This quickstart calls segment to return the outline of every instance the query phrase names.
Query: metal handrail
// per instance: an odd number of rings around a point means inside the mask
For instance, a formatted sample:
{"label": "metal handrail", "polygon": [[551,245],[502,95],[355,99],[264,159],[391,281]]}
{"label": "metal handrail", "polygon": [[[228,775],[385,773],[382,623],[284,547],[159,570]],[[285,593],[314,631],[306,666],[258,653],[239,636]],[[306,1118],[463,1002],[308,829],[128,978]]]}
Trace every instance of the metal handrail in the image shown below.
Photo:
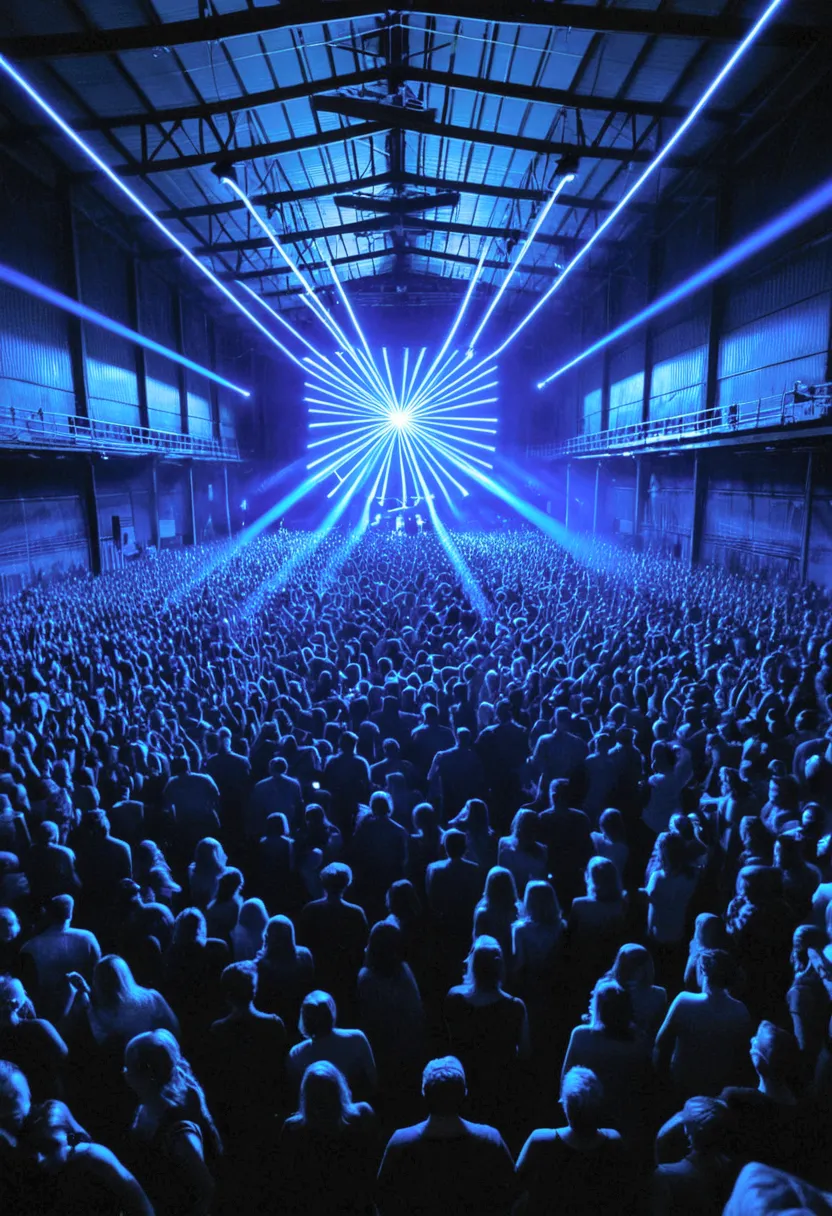
{"label": "metal handrail", "polygon": [[157,453],[206,460],[237,461],[241,459],[236,441],[193,436],[146,427],[42,410],[22,409],[13,405],[0,405],[0,448],[29,448],[71,450],[107,453]]}
{"label": "metal handrail", "polygon": [[832,410],[832,382],[812,386],[811,393],[792,388],[783,393],[718,407],[713,407],[627,424],[621,427],[575,436],[567,440],[527,447],[527,455],[536,458],[548,458],[596,453],[661,444],[670,440],[695,439],[714,434],[731,434],[798,424],[823,418]]}

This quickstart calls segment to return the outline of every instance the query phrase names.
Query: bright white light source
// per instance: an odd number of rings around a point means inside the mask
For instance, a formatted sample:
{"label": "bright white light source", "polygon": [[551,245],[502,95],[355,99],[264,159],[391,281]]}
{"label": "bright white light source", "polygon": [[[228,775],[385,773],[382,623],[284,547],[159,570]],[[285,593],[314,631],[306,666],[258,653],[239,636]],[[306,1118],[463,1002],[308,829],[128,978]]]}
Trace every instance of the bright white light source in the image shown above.
{"label": "bright white light source", "polygon": [[400,410],[394,410],[389,412],[389,421],[391,426],[401,431],[410,430],[412,423],[411,415],[406,411]]}

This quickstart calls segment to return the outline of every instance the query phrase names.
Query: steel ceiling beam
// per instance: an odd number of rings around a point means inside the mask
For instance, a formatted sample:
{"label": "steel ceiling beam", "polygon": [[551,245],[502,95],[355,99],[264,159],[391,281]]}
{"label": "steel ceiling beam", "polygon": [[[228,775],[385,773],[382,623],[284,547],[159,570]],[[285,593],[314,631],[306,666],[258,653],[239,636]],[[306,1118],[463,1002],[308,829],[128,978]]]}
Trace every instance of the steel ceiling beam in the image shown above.
{"label": "steel ceiling beam", "polygon": [[[219,41],[247,35],[262,35],[276,29],[384,16],[387,11],[372,0],[307,0],[302,4],[295,2],[165,23],[57,33],[0,37],[0,51],[17,61],[84,55],[101,55]],[[709,15],[564,3],[559,0],[541,4],[531,0],[428,0],[428,14],[494,22],[616,33],[737,42],[747,33],[754,21],[731,15]],[[806,48],[819,37],[818,25],[778,22],[765,33],[760,42],[788,49]]]}
{"label": "steel ceiling beam", "polygon": [[[316,186],[278,192],[252,195],[251,199],[255,205],[263,207],[278,207],[303,201],[329,197],[345,191],[354,191],[390,185],[390,174],[386,173],[372,175],[335,182],[326,182]],[[181,219],[200,218],[230,214],[242,209],[243,204],[235,197],[230,200],[159,212],[159,217],[165,219],[183,218]]]}
{"label": "steel ceiling beam", "polygon": [[362,212],[371,212],[390,215],[413,215],[432,210],[457,207],[460,201],[460,192],[446,192],[435,194],[380,196],[357,194],[340,194],[333,197],[334,204],[339,208]]}
{"label": "steel ceiling beam", "polygon": [[[622,163],[649,163],[656,153],[649,149],[634,149],[604,145],[577,146],[573,141],[569,143],[436,121],[417,111],[376,100],[337,94],[313,96],[311,103],[317,113],[330,113],[357,119],[391,129],[411,131],[436,137],[483,145],[507,148],[539,155],[561,155],[574,153],[587,160],[607,160]],[[687,156],[668,158],[667,167],[686,168],[701,162],[701,158]]]}
{"label": "steel ceiling beam", "polygon": [[228,165],[267,158],[271,158],[308,149],[315,149],[333,144],[371,137],[389,130],[389,125],[370,122],[343,126],[336,129],[280,141],[237,147],[209,152],[132,162],[115,166],[115,172],[124,177],[142,176],[215,165],[219,160]]}

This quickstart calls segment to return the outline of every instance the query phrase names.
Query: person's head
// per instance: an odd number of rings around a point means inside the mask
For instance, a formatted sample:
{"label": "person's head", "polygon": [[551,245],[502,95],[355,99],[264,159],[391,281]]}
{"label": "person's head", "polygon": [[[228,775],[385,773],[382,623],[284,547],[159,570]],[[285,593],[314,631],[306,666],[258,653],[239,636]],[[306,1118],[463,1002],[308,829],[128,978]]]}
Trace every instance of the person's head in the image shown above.
{"label": "person's head", "polygon": [[691,946],[696,951],[707,949],[724,949],[727,944],[727,932],[723,918],[715,914],[706,912],[697,914],[694,925],[694,931]]}
{"label": "person's head", "polygon": [[503,697],[497,702],[495,711],[497,719],[500,724],[506,724],[512,720],[512,709],[510,701]]}
{"label": "person's head", "polygon": [[204,946],[207,940],[207,926],[205,918],[200,909],[191,906],[179,912],[175,919],[172,932],[172,944],[178,946]]}
{"label": "person's head", "polygon": [[753,906],[763,906],[782,894],[782,872],[775,867],[755,864],[743,867],[739,872],[736,886],[737,894]]}
{"label": "person's head", "polygon": [[321,990],[314,990],[305,997],[301,1006],[299,1022],[299,1029],[302,1036],[306,1039],[313,1040],[330,1034],[336,1024],[337,1012],[335,1001],[331,995]]}
{"label": "person's head", "polygon": [[698,1096],[687,1099],[682,1111],[682,1122],[691,1150],[700,1153],[704,1153],[720,1151],[724,1143],[728,1119],[728,1108],[725,1102],[716,1098]]}
{"label": "person's head", "polygon": [[14,1064],[8,1061],[0,1060],[0,1131],[15,1138],[22,1128],[30,1112],[31,1104],[31,1093],[27,1079],[22,1071]]}
{"label": "person's head", "polygon": [[599,819],[599,826],[606,839],[615,843],[626,843],[626,831],[623,816],[617,808],[607,808],[602,813]]}
{"label": "person's head", "polygon": [[124,1079],[141,1103],[175,1107],[182,1103],[189,1089],[195,1090],[202,1102],[202,1094],[173,1034],[167,1030],[155,1030],[137,1035],[126,1044],[124,1060]]}
{"label": "person's head", "polygon": [[282,756],[275,756],[269,762],[269,775],[275,777],[281,777],[286,775],[288,771],[288,765],[286,759]]}
{"label": "person's head", "polygon": [[464,820],[466,830],[474,835],[486,834],[490,831],[489,813],[488,806],[483,800],[474,798],[467,801],[463,807],[462,816]]}
{"label": "person's head", "polygon": [[527,882],[524,894],[522,912],[523,919],[539,925],[555,926],[562,920],[562,914],[557,895],[553,887],[549,882],[541,880],[535,880]]}
{"label": "person's head", "polygon": [[319,879],[326,896],[332,899],[338,899],[342,897],[349,887],[352,881],[352,872],[349,866],[341,862],[331,862],[320,871]]}
{"label": "person's head", "polygon": [[398,742],[395,738],[387,738],[383,741],[382,748],[383,754],[387,760],[393,761],[397,759],[400,753],[400,746]]}
{"label": "person's head", "polygon": [[655,980],[655,970],[651,953],[643,946],[632,942],[620,946],[610,972],[610,977],[622,987],[631,991],[635,988],[651,988]]}
{"label": "person's head", "polygon": [[804,864],[803,841],[801,833],[796,831],[784,831],[777,839],[774,846],[774,864],[783,871],[787,871],[799,868]]}
{"label": "person's head", "polygon": [[684,840],[678,833],[668,831],[660,833],[657,839],[656,846],[660,868],[667,876],[683,873],[688,865],[688,857]]}
{"label": "person's head", "polygon": [[467,727],[461,726],[456,729],[456,736],[457,746],[461,749],[471,748],[473,744],[473,737],[471,732]]}
{"label": "person's head", "polygon": [[562,778],[554,778],[549,785],[549,794],[550,806],[556,810],[564,810],[569,808],[569,794],[570,784],[568,779]]}
{"label": "person's head", "polygon": [[77,1121],[63,1101],[49,1100],[32,1108],[25,1129],[25,1145],[27,1153],[47,1172],[57,1172],[65,1165],[76,1145],[90,1142],[91,1137]]}
{"label": "person's head", "polygon": [[492,992],[500,989],[504,976],[504,966],[502,950],[496,939],[487,935],[481,935],[475,939],[467,959],[465,981],[467,986],[486,992]]}
{"label": "person's head", "polygon": [[382,921],[375,924],[370,931],[365,954],[365,966],[372,972],[382,978],[391,978],[398,973],[404,960],[404,948],[401,930],[389,921]]}
{"label": "person's head", "polygon": [[805,971],[810,965],[808,950],[813,949],[822,952],[827,943],[826,933],[818,926],[805,924],[797,927],[794,931],[792,945],[791,960],[795,974],[799,974]]}
{"label": "person's head", "polygon": [[294,960],[296,953],[295,931],[293,922],[286,915],[277,915],[270,918],[266,927],[263,949],[260,954],[267,960],[276,962]]}
{"label": "person's head", "polygon": [[378,818],[386,818],[390,816],[392,812],[392,801],[388,793],[381,791],[376,791],[371,795],[369,805],[371,813]]}
{"label": "person's head", "polygon": [[139,990],[128,963],[118,955],[110,954],[101,958],[95,965],[92,982],[92,994],[95,1004],[103,1008],[116,1008],[133,999]]}
{"label": "person's head", "polygon": [[770,855],[770,836],[761,819],[755,815],[742,816],[740,823],[740,838],[745,852],[756,857],[766,857]]}
{"label": "person's head", "polygon": [[727,951],[720,949],[704,949],[697,955],[696,968],[697,977],[701,991],[724,991],[730,988],[736,979],[736,965],[732,957]]}
{"label": "person's head", "polygon": [[59,839],[59,830],[57,824],[50,820],[45,820],[36,825],[34,834],[35,842],[41,846],[46,846],[58,843]]}
{"label": "person's head", "polygon": [[466,1078],[464,1068],[458,1059],[452,1055],[431,1060],[425,1067],[422,1076],[422,1092],[429,1115],[435,1117],[452,1117],[458,1115],[462,1108],[467,1094]]}
{"label": "person's head", "polygon": [[451,828],[446,831],[443,838],[443,845],[446,855],[449,860],[460,860],[464,856],[467,846],[467,840],[465,834],[460,830]]}
{"label": "person's head", "polygon": [[486,879],[484,891],[484,903],[491,910],[509,916],[513,919],[517,912],[518,898],[514,877],[511,871],[502,866],[493,866],[489,871]]}
{"label": "person's head", "polygon": [[538,814],[532,809],[521,809],[515,814],[511,827],[511,835],[517,848],[528,851],[532,850],[537,840],[538,826]]}
{"label": "person's head", "polygon": [[387,911],[401,922],[410,922],[419,916],[421,909],[420,901],[412,882],[406,879],[401,879],[391,884],[386,894],[385,901]]}
{"label": "person's head", "polygon": [[351,756],[354,755],[358,744],[358,738],[356,734],[351,731],[345,731],[341,734],[339,746],[343,754]]}
{"label": "person's head", "polygon": [[218,750],[223,753],[227,753],[231,751],[232,741],[232,735],[231,730],[226,727],[221,727],[217,733],[216,737]]}
{"label": "person's head", "polygon": [[221,989],[224,997],[233,1010],[246,1010],[252,1005],[256,997],[258,976],[256,964],[252,961],[243,961],[230,964],[224,968],[221,977]]}
{"label": "person's head", "polygon": [[239,929],[262,942],[268,921],[268,913],[264,902],[258,898],[252,898],[244,901],[240,909],[237,925]]}
{"label": "person's head", "polygon": [[577,1135],[592,1135],[597,1131],[600,1124],[603,1101],[603,1088],[596,1074],[587,1067],[574,1066],[565,1073],[561,1086],[560,1100],[569,1126]]}
{"label": "person's head", "polygon": [[21,931],[20,922],[16,912],[11,907],[0,907],[0,943],[10,943],[18,937]]}
{"label": "person's head", "polygon": [[569,732],[572,725],[572,715],[570,709],[564,706],[561,706],[556,709],[554,716],[554,722],[556,730]]}
{"label": "person's head", "polygon": [[758,1075],[762,1080],[789,1085],[795,1076],[798,1057],[797,1045],[793,1035],[767,1020],[762,1020],[751,1040],[750,1051],[751,1061]]}
{"label": "person's head", "polygon": [[623,898],[623,894],[619,872],[613,862],[607,858],[596,855],[590,859],[586,872],[586,887],[588,896],[593,900],[603,903],[614,903],[619,901]]}
{"label": "person's head", "polygon": [[336,1132],[343,1127],[353,1106],[349,1085],[343,1073],[329,1061],[321,1060],[307,1066],[301,1081],[299,1099],[299,1113],[304,1125],[325,1132]]}
{"label": "person's head", "polygon": [[197,870],[218,875],[225,869],[227,862],[226,854],[221,844],[216,838],[206,837],[199,841],[195,847],[194,858],[194,865]]}
{"label": "person's head", "polygon": [[215,898],[217,902],[224,902],[229,901],[241,894],[244,881],[243,873],[237,868],[229,868],[219,878]]}
{"label": "person's head", "polygon": [[631,1037],[633,1025],[633,1008],[630,993],[614,980],[601,979],[596,985],[592,995],[591,1006],[591,1024],[594,1029],[601,1030],[612,1038],[623,1039]]}
{"label": "person's head", "polygon": [[24,986],[20,980],[9,975],[1,975],[0,980],[0,1024],[5,1024],[15,1019],[27,1004],[28,998]]}
{"label": "person's head", "polygon": [[74,910],[74,900],[70,894],[61,894],[51,898],[46,905],[46,913],[49,924],[58,927],[68,927],[71,923]]}

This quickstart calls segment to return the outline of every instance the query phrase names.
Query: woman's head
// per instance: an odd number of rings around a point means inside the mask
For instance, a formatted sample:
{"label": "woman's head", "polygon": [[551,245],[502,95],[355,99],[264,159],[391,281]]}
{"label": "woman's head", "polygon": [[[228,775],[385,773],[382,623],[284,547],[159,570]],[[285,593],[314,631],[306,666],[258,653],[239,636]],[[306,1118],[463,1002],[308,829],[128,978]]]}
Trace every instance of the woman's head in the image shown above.
{"label": "woman's head", "polygon": [[342,1127],[353,1105],[349,1086],[343,1073],[329,1061],[319,1061],[310,1065],[305,1071],[300,1085],[299,1112],[304,1124],[318,1129],[335,1131]]}
{"label": "woman's head", "polygon": [[626,843],[626,833],[623,816],[617,808],[608,808],[602,812],[599,821],[600,829],[609,841],[617,843]]}
{"label": "woman's head", "polygon": [[742,868],[739,872],[736,886],[737,894],[750,904],[756,906],[765,904],[782,894],[782,873],[774,867],[762,865],[750,865]]}
{"label": "woman's head", "polygon": [[591,1023],[594,1029],[602,1030],[611,1037],[621,1039],[630,1037],[632,1033],[633,1021],[632,1001],[629,992],[618,983],[610,980],[600,980],[593,992],[591,1006]]}
{"label": "woman's head", "polygon": [[611,860],[600,856],[594,856],[589,862],[586,872],[586,880],[587,894],[591,899],[604,903],[614,903],[620,901],[623,897],[620,876],[617,869]]}
{"label": "woman's head", "polygon": [[724,949],[727,944],[727,932],[723,918],[715,914],[706,912],[698,914],[695,920],[693,937],[691,945],[694,950],[711,949]]}
{"label": "woman's head", "polygon": [[538,816],[535,811],[528,809],[521,809],[515,816],[512,822],[511,831],[512,836],[518,847],[524,850],[531,850],[536,845],[538,829]]}
{"label": "woman's head", "polygon": [[20,923],[17,914],[11,907],[0,907],[0,943],[8,943],[14,940],[19,936],[21,929]]}
{"label": "woman's head", "polygon": [[485,991],[494,991],[499,989],[504,977],[504,968],[502,950],[496,939],[487,935],[480,935],[474,942],[467,959],[466,982],[468,986]]}
{"label": "woman's head", "polygon": [[486,834],[490,828],[488,805],[481,799],[469,799],[463,808],[462,816],[465,829],[473,834]]}
{"label": "woman's head", "polygon": [[522,914],[524,919],[535,924],[553,926],[558,924],[562,918],[561,910],[555,890],[550,883],[542,880],[534,880],[527,883],[524,894]]}
{"label": "woman's head", "polygon": [[603,1088],[596,1074],[588,1068],[575,1066],[567,1071],[562,1081],[560,1099],[569,1127],[578,1134],[590,1135],[597,1131],[600,1123],[603,1101]]}
{"label": "woman's head", "polygon": [[401,930],[389,921],[382,921],[373,926],[369,935],[365,956],[365,966],[380,977],[389,978],[398,973],[404,960],[404,948]]}
{"label": "woman's head", "polygon": [[299,1022],[299,1030],[304,1038],[313,1040],[329,1034],[335,1028],[337,1013],[335,1001],[331,995],[321,990],[314,990],[305,997],[301,1006]]}
{"label": "woman's head", "polygon": [[167,1029],[141,1033],[129,1041],[125,1049],[124,1072],[125,1080],[141,1102],[149,1102],[156,1098],[174,1098],[179,1088],[178,1082],[184,1061],[178,1042]]}
{"label": "woman's head", "polygon": [[64,1102],[51,1099],[32,1108],[26,1125],[25,1145],[28,1152],[41,1167],[51,1172],[56,1172],[66,1163],[74,1146],[80,1143],[90,1142],[90,1136],[76,1120]]}
{"label": "woman's head", "polygon": [[199,870],[219,874],[225,869],[227,861],[226,855],[220,842],[214,838],[207,837],[200,840],[195,847],[194,858],[194,865]]}
{"label": "woman's head", "polygon": [[199,908],[191,907],[182,910],[175,918],[172,933],[172,944],[179,946],[192,945],[204,945],[207,940],[207,927],[204,915]]}
{"label": "woman's head", "polygon": [[266,927],[264,945],[265,958],[277,961],[282,960],[294,959],[296,953],[295,932],[293,923],[289,918],[283,915],[278,915],[270,918]]}
{"label": "woman's head", "polygon": [[412,883],[406,879],[401,879],[392,884],[387,892],[385,901],[388,912],[403,923],[412,921],[418,917],[421,911],[421,907],[417,893]]}
{"label": "woman's head", "polygon": [[28,998],[22,982],[18,979],[9,975],[2,975],[0,979],[0,1022],[4,1023],[14,1018],[23,1010],[27,1003]]}
{"label": "woman's head", "polygon": [[827,942],[827,937],[823,930],[814,925],[803,924],[796,928],[793,935],[791,958],[792,965],[795,973],[801,973],[809,967],[810,963],[808,952],[811,948],[822,952]]}
{"label": "woman's head", "polygon": [[674,875],[679,874],[687,868],[687,853],[684,840],[678,833],[668,831],[659,834],[656,846],[661,869],[667,875]]}
{"label": "woman's head", "polygon": [[224,902],[229,901],[242,892],[244,880],[242,872],[234,867],[225,871],[219,879],[215,898],[217,902]]}
{"label": "woman's head", "polygon": [[652,957],[646,947],[633,943],[620,946],[610,973],[611,978],[624,988],[652,988],[655,978],[655,970]]}
{"label": "woman's head", "polygon": [[246,899],[241,907],[238,919],[238,927],[252,936],[258,936],[261,940],[265,933],[268,922],[268,913],[265,905],[260,898]]}
{"label": "woman's head", "polygon": [[96,1004],[102,1007],[116,1007],[134,998],[139,991],[129,966],[125,960],[117,955],[111,954],[103,957],[95,965],[92,982],[92,993]]}
{"label": "woman's head", "polygon": [[484,892],[484,900],[489,909],[498,910],[513,917],[515,913],[518,900],[514,877],[510,870],[501,866],[494,866],[489,870],[486,880]]}

